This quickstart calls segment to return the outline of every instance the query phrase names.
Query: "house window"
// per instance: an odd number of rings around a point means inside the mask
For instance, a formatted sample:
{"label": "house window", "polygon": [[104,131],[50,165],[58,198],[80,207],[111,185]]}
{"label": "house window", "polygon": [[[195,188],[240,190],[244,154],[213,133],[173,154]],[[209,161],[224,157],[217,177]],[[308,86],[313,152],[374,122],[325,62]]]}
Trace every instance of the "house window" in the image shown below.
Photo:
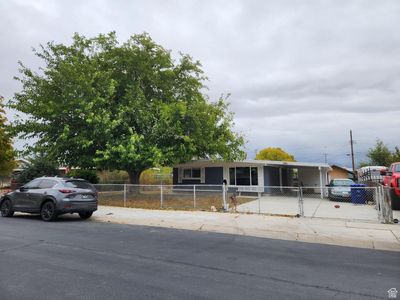
{"label": "house window", "polygon": [[251,185],[258,185],[258,171],[256,167],[251,167]]}
{"label": "house window", "polygon": [[230,179],[229,181],[230,185],[258,185],[258,171],[257,167],[237,167],[235,168],[229,168],[229,173]]}
{"label": "house window", "polygon": [[200,179],[201,177],[201,172],[200,168],[193,168],[191,169],[184,169],[183,172],[183,178],[186,179]]}
{"label": "house window", "polygon": [[229,168],[229,177],[230,179],[229,184],[232,185],[236,185],[236,181],[235,168]]}

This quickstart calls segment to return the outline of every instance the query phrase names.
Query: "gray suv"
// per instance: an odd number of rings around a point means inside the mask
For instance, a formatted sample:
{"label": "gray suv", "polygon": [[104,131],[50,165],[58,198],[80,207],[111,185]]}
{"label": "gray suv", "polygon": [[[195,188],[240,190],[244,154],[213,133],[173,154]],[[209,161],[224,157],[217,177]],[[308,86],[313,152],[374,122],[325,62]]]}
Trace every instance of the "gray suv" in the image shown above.
{"label": "gray suv", "polygon": [[39,213],[43,221],[52,221],[59,215],[69,213],[78,213],[82,219],[87,219],[91,217],[93,212],[97,210],[98,200],[98,193],[92,184],[82,179],[53,177],[41,177],[33,180],[16,190],[5,195],[0,200],[0,209],[2,217],[11,217],[16,212]]}

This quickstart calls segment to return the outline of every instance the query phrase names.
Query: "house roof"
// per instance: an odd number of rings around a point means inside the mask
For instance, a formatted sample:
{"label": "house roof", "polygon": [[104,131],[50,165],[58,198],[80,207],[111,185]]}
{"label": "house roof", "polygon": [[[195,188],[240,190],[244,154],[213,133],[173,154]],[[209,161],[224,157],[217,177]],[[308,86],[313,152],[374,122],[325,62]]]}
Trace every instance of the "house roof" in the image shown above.
{"label": "house roof", "polygon": [[266,160],[245,160],[241,161],[227,162],[220,160],[193,160],[186,163],[176,165],[175,167],[196,166],[200,167],[209,166],[219,166],[238,165],[249,166],[247,165],[254,166],[266,166],[287,167],[319,167],[328,169],[332,169],[328,164],[324,163],[297,162],[276,161]]}
{"label": "house roof", "polygon": [[337,168],[345,171],[349,173],[353,174],[353,170],[349,168],[345,167],[343,167],[336,165],[331,165],[332,168]]}

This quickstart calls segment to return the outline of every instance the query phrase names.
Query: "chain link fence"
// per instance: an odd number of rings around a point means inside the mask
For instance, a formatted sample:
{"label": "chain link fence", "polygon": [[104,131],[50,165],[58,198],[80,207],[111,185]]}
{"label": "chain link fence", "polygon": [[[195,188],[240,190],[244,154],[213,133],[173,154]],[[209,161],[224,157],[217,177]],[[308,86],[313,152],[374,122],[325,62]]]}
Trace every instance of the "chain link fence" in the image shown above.
{"label": "chain link fence", "polygon": [[304,217],[330,219],[363,220],[371,221],[392,222],[393,218],[390,202],[390,192],[383,186],[369,187],[365,186],[345,187],[296,187],[274,186],[246,186],[226,187],[222,185],[143,185],[121,184],[96,184],[99,195],[99,205],[104,205],[151,209],[197,210],[208,211],[223,211]]}

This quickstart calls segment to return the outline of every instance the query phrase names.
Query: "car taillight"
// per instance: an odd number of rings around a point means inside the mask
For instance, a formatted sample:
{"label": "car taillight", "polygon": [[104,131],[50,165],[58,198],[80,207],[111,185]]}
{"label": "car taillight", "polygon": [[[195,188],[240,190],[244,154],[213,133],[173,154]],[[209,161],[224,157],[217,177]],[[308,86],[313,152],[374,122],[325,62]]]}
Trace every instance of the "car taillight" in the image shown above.
{"label": "car taillight", "polygon": [[74,193],[75,191],[74,190],[66,189],[59,189],[59,192],[66,194]]}

